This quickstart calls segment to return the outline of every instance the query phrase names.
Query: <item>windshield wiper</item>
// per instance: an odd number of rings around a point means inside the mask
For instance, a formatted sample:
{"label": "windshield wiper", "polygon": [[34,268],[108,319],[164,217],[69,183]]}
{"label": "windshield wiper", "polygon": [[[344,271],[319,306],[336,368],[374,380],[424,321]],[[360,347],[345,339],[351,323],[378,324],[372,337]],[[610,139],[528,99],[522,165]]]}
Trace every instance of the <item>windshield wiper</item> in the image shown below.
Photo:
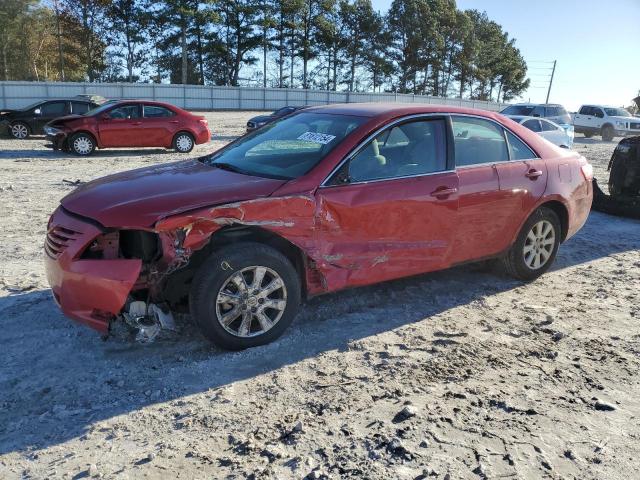
{"label": "windshield wiper", "polygon": [[229,163],[221,162],[211,162],[210,165],[221,169],[229,171],[246,175],[251,175],[251,174]]}

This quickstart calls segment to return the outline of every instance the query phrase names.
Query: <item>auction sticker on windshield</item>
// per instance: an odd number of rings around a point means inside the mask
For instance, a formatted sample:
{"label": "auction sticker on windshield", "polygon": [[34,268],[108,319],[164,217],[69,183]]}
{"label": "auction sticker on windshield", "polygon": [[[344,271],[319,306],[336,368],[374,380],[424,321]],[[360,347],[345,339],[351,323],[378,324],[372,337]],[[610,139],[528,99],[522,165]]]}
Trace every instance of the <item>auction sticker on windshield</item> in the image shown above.
{"label": "auction sticker on windshield", "polygon": [[324,134],[313,132],[306,132],[296,138],[299,140],[302,140],[322,144],[327,144],[337,137],[333,135]]}

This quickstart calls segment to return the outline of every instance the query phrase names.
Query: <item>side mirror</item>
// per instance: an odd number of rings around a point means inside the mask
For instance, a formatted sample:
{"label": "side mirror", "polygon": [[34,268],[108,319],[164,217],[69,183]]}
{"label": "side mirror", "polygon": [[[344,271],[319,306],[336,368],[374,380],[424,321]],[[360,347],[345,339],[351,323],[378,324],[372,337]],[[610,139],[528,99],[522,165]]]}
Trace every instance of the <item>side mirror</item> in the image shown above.
{"label": "side mirror", "polygon": [[34,111],[34,115],[39,116],[43,113],[42,112],[40,108],[36,108]]}

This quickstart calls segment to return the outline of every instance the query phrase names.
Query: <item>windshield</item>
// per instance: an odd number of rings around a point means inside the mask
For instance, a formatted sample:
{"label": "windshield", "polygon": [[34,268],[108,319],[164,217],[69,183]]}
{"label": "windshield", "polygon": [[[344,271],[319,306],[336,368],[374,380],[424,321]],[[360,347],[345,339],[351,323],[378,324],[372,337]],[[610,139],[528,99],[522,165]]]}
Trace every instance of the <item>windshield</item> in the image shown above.
{"label": "windshield", "polygon": [[502,110],[500,113],[504,115],[530,116],[531,112],[534,110],[535,106],[517,105],[512,105]]}
{"label": "windshield", "polygon": [[613,116],[630,117],[632,116],[628,111],[622,108],[604,108],[605,111],[608,116]]}
{"label": "windshield", "polygon": [[272,178],[291,179],[304,175],[330,153],[342,140],[365,121],[367,117],[312,113],[302,113],[286,117],[240,139],[210,156],[204,163],[249,175]]}

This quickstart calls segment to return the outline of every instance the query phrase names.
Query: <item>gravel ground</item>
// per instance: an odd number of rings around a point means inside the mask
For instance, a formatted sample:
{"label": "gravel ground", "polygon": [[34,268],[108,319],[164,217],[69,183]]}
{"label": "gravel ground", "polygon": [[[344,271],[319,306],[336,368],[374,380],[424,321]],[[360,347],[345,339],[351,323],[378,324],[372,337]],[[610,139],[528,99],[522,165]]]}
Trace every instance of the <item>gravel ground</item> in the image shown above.
{"label": "gravel ground", "polygon": [[[640,222],[593,213],[579,234],[562,246],[553,270],[531,284],[518,283],[501,274],[469,266],[316,298],[308,303],[285,336],[271,345],[235,354],[213,348],[187,323],[178,334],[144,345],[115,340],[104,342],[93,332],[64,318],[50,298],[41,263],[41,247],[48,216],[77,180],[85,181],[113,172],[174,160],[177,154],[160,150],[111,150],[83,160],[46,149],[42,138],[23,141],[0,139],[1,256],[0,287],[0,478],[300,478],[443,479],[528,478],[635,479],[640,468],[640,297]],[[192,156],[217,148],[241,133],[252,112],[206,114],[216,136],[212,144],[197,147]],[[593,163],[600,183],[606,183],[606,165],[616,143],[579,137],[574,147]]]}

